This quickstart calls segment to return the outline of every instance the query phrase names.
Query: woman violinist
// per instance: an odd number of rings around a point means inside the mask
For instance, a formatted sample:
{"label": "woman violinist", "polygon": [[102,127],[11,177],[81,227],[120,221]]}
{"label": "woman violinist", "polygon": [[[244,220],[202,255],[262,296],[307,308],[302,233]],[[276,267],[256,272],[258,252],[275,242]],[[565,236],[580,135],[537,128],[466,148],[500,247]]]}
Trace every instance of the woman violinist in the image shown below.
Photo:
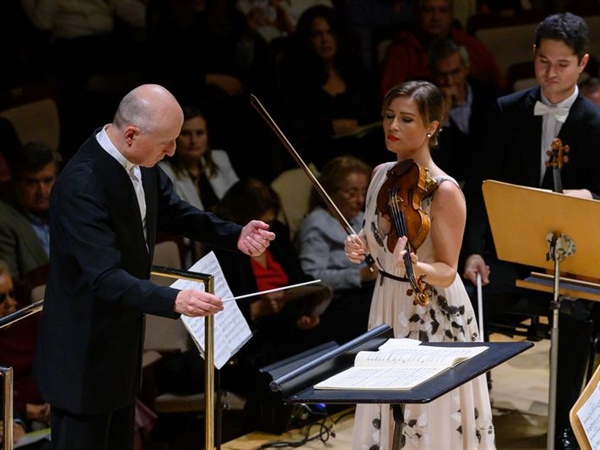
{"label": "woman violinist", "polygon": [[[466,216],[464,197],[457,183],[433,163],[429,147],[436,145],[443,111],[443,97],[433,84],[423,81],[409,81],[394,87],[385,96],[382,109],[385,138],[387,149],[396,154],[398,160],[375,167],[367,195],[364,227],[361,233],[346,238],[345,249],[349,259],[358,264],[367,252],[374,258],[380,271],[373,296],[369,320],[369,329],[384,323],[391,325],[397,338],[412,338],[427,342],[473,342],[479,340],[478,328],[469,298],[457,273],[457,267]],[[495,437],[486,376],[480,376],[430,403],[405,405],[402,434],[405,449],[493,449]],[[393,445],[394,420],[390,405],[359,404],[356,411],[352,448],[390,450]],[[397,227],[399,213],[405,224],[406,237]],[[407,242],[412,252],[406,254]]]}

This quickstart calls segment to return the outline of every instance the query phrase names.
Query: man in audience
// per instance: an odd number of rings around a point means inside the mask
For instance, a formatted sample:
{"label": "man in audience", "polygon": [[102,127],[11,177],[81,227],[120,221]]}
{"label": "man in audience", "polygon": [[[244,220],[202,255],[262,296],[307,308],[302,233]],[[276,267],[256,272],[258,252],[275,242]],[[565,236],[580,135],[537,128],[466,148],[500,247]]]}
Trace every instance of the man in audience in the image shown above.
{"label": "man in audience", "polygon": [[582,95],[588,98],[594,103],[600,107],[600,79],[594,76],[590,76],[580,83],[579,87],[581,90]]}
{"label": "man in audience", "polygon": [[33,270],[47,265],[49,249],[49,226],[48,217],[50,192],[58,174],[60,158],[58,154],[43,144],[31,143],[23,146],[22,151],[16,154],[10,166],[12,180],[8,195],[0,201],[0,258],[6,261],[14,278],[21,280]]}
{"label": "man in audience", "polygon": [[494,83],[501,89],[505,89],[506,81],[495,61],[493,54],[478,40],[474,37],[469,35],[454,25],[453,8],[453,0],[419,0],[415,9],[416,17],[412,27],[399,32],[389,49],[381,65],[381,92],[383,96],[392,87],[398,83],[413,79],[429,79],[428,54],[431,43],[438,38],[449,38],[464,45],[469,55],[469,74],[474,78]]}
{"label": "man in audience", "polygon": [[431,75],[431,81],[437,85],[443,93],[445,101],[445,119],[442,125],[443,132],[440,134],[439,145],[434,151],[432,155],[436,164],[463,185],[471,168],[471,161],[481,149],[478,142],[479,135],[486,130],[485,114],[495,100],[501,95],[502,91],[494,84],[469,77],[469,54],[464,46],[452,40],[444,38],[435,41],[432,45],[429,56],[429,63]]}
{"label": "man in audience", "polygon": [[[538,86],[501,97],[494,103],[491,114],[486,122],[485,139],[482,143],[477,166],[476,181],[466,187],[468,215],[463,250],[467,256],[463,276],[474,285],[478,273],[482,276],[485,322],[526,296],[534,301],[546,302],[550,311],[551,294],[517,288],[514,282],[529,275],[532,268],[498,260],[482,196],[481,181],[489,179],[525,186],[548,189],[553,189],[552,169],[546,169],[547,153],[552,140],[557,137],[570,147],[568,162],[561,167],[563,193],[568,196],[590,199],[600,199],[600,110],[579,92],[577,81],[588,61],[589,31],[584,19],[568,12],[546,17],[536,28],[534,48],[534,68]],[[573,449],[578,448],[569,425],[569,412],[580,394],[586,372],[593,329],[592,314],[593,301],[577,300],[561,311],[555,410],[556,449]]]}

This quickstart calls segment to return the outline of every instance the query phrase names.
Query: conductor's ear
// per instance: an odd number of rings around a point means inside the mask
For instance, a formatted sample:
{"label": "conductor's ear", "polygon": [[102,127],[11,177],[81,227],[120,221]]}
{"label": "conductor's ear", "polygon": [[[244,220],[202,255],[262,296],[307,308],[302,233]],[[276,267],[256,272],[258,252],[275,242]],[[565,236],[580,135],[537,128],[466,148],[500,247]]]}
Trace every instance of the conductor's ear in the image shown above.
{"label": "conductor's ear", "polygon": [[139,133],[139,129],[137,127],[133,126],[128,126],[125,131],[124,135],[124,139],[127,146],[131,146],[132,145],[135,138]]}

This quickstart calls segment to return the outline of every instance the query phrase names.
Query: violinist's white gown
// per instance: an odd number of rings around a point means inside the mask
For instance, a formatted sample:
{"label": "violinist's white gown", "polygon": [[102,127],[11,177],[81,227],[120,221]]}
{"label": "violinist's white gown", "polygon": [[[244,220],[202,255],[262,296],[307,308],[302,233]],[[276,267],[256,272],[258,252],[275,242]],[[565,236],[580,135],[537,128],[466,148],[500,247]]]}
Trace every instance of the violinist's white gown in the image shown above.
{"label": "violinist's white gown", "polygon": [[[376,284],[369,317],[369,330],[384,323],[393,327],[395,336],[416,339],[426,342],[473,342],[479,340],[478,328],[471,303],[458,274],[455,280],[448,288],[435,288],[429,306],[414,306],[412,297],[406,295],[410,284],[379,276]],[[482,375],[428,404],[407,404],[405,408],[403,433],[404,449],[474,450],[495,448],[495,436],[486,377]],[[394,423],[390,405],[359,404],[356,411],[352,445],[352,450],[369,450],[378,445],[379,450],[391,450],[393,443]],[[377,214],[377,194],[385,180],[387,172],[395,163],[391,162],[378,168],[374,174],[367,196],[364,230],[366,234],[370,253],[385,271],[396,276],[404,276],[392,263],[392,254],[385,245],[387,238],[379,234]],[[419,260],[426,262],[433,261],[434,255],[430,233],[418,250]],[[431,201],[435,201],[435,194],[422,202],[422,210],[429,212]],[[457,182],[450,178],[435,181]]]}

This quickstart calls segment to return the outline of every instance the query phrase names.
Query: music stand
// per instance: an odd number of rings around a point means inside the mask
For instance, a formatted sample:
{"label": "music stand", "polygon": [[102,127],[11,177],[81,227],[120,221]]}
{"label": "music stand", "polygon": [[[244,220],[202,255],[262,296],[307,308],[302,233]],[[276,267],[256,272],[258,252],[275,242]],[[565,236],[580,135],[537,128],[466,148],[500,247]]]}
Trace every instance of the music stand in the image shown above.
{"label": "music stand", "polygon": [[315,403],[338,404],[375,403],[391,404],[395,423],[393,450],[401,449],[401,426],[403,422],[403,406],[409,403],[428,403],[445,394],[533,346],[533,342],[452,342],[421,344],[446,347],[461,346],[487,346],[487,350],[432,378],[409,390],[389,390],[314,389],[315,384],[352,366],[357,353],[362,350],[375,351],[390,338],[394,338],[393,331],[388,325],[381,325],[355,339],[274,380],[271,384],[271,390],[282,393],[284,403]]}
{"label": "music stand", "polygon": [[[597,268],[600,261],[600,234],[590,231],[589,223],[597,223],[600,219],[600,202],[596,201],[571,197],[545,190],[489,180],[485,180],[482,188],[487,211],[498,258],[502,260],[552,270],[554,274],[552,287],[553,299],[551,304],[552,318],[548,427],[547,449],[554,450],[556,390],[558,359],[559,318],[561,287],[560,271],[576,275],[597,278]],[[542,291],[549,291],[541,276],[538,281],[531,279],[523,286]],[[579,291],[571,289],[570,293],[577,293],[579,298],[595,299],[583,290]]]}

